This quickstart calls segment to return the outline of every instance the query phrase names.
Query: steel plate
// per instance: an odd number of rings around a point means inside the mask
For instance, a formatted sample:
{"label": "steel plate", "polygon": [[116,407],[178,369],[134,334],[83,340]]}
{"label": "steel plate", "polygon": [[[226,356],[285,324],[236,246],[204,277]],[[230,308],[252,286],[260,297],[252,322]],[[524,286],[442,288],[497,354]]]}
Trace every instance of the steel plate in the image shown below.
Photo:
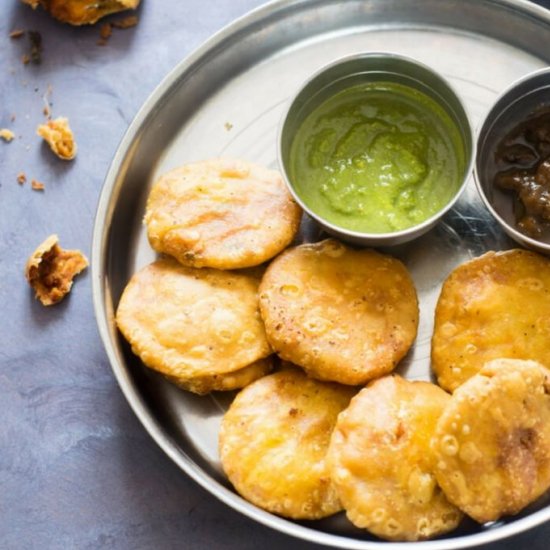
{"label": "steel plate", "polygon": [[[232,396],[219,394],[201,398],[181,391],[141,365],[116,332],[112,312],[131,273],[154,259],[142,225],[144,203],[151,183],[159,174],[186,162],[218,156],[232,156],[276,167],[277,129],[286,104],[307,77],[323,65],[339,57],[363,51],[388,51],[413,57],[442,73],[462,96],[474,125],[478,125],[499,93],[521,75],[550,64],[550,14],[545,10],[522,0],[286,0],[269,3],[228,26],[177,66],[154,92],[134,120],[115,155],[100,198],[95,226],[92,261],[94,299],[98,324],[113,370],[125,395],[141,422],[165,452],[190,476],[231,507],[268,526],[294,536],[331,546],[356,549],[403,548],[411,544],[382,542],[351,526],[342,514],[323,521],[296,523],[263,512],[236,495],[221,472],[217,450],[217,433],[221,417]],[[484,208],[471,181],[459,202],[432,231],[416,241],[388,250],[407,263],[419,292],[421,313],[419,333],[413,350],[397,370],[408,378],[429,379],[429,357],[434,308],[442,281],[456,265],[489,249],[504,249],[513,246]],[[482,526],[466,521],[459,530],[440,540],[416,543],[418,548],[447,550],[472,546],[505,537],[550,520],[550,507],[546,496],[516,517]],[[306,219],[300,240],[317,240],[321,231]]]}

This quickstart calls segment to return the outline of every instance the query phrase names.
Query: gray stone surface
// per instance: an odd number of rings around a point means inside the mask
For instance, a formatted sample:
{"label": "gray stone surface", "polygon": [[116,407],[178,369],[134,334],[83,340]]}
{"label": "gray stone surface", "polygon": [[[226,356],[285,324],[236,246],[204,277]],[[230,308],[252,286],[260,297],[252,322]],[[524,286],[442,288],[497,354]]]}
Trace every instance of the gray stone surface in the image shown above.
{"label": "gray stone surface", "polygon": [[[118,549],[225,548],[231,549],[282,548],[315,548],[264,528],[226,508],[183,474],[154,444],[132,413],[117,386],[97,333],[92,306],[89,274],[77,279],[72,295],[57,307],[46,309],[36,302],[22,277],[26,256],[48,235],[57,231],[65,247],[79,247],[89,255],[94,214],[102,182],[113,154],[130,120],[157,83],[180,59],[225,24],[261,3],[257,0],[220,0],[206,3],[199,0],[144,0],[137,29],[116,31],[106,47],[97,46],[98,28],[77,29],[57,23],[39,11],[34,12],[14,0],[3,0],[0,27],[0,127],[12,127],[18,136],[12,144],[0,143],[0,301],[2,314],[0,358],[0,549],[114,548]],[[35,134],[36,122],[42,119],[43,98],[49,84],[52,88],[53,114],[68,116],[78,138],[80,150],[76,162],[66,163],[56,160]],[[22,66],[21,57],[28,48],[27,39],[9,40],[8,32],[15,28],[40,30],[44,41],[44,59],[41,65]],[[548,525],[489,548],[544,550],[549,547],[550,529]],[[15,176],[21,171],[45,183],[45,192],[31,191],[29,184],[18,186]]]}

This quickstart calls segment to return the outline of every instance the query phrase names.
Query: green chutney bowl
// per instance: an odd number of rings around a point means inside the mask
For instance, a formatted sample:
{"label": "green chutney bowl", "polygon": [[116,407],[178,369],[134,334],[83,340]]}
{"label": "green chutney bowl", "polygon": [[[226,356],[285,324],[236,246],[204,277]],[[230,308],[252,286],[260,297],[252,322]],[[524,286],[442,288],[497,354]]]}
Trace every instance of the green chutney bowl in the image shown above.
{"label": "green chutney bowl", "polygon": [[[345,241],[364,246],[389,246],[401,244],[417,238],[435,226],[443,215],[452,208],[467,184],[474,164],[474,137],[467,113],[459,97],[445,79],[428,67],[412,59],[397,54],[376,52],[354,55],[337,60],[319,70],[307,81],[292,100],[279,128],[279,164],[284,179],[295,200],[328,233]],[[414,137],[415,127],[408,123],[406,114],[400,118],[404,121],[403,132],[390,124],[383,137],[365,138],[363,153],[357,154],[363,143],[355,141],[354,157],[346,158],[341,152],[346,135],[337,124],[331,127],[329,106],[340,101],[345,93],[357,94],[366,89],[363,103],[357,108],[362,121],[367,121],[372,108],[367,91],[378,86],[378,101],[384,101],[384,89],[407,91],[408,101],[414,110],[423,102],[434,107],[430,113],[432,127],[437,129],[437,135],[452,145],[453,171],[443,170],[444,162],[437,165],[440,175],[429,163],[422,166],[431,187],[416,185],[414,178],[404,188],[399,179],[401,159],[397,158],[395,165],[383,162],[394,155],[396,135],[406,142],[431,143],[430,133],[422,134],[422,116],[417,121],[421,128]],[[327,150],[336,151],[336,165],[315,164],[316,153],[314,149],[301,150],[297,143],[316,143],[317,134],[309,140],[300,138],[321,111],[327,115],[319,124],[324,126],[319,132],[343,135],[337,148],[336,142],[319,142],[320,155],[327,155]],[[310,155],[314,160],[312,166],[327,180],[309,181],[307,170]],[[397,221],[389,228],[380,225],[373,229],[369,226],[378,216]],[[417,143],[412,143],[405,153],[410,168]],[[424,148],[425,158],[439,159],[431,144]],[[385,193],[381,207],[373,198],[375,191]],[[379,163],[372,154],[373,147],[384,155]],[[327,198],[334,192],[335,199],[331,204]],[[353,171],[355,165],[361,166],[358,173]],[[388,191],[390,185],[401,186]],[[405,181],[409,175],[403,170]],[[329,211],[334,204],[334,215]]]}

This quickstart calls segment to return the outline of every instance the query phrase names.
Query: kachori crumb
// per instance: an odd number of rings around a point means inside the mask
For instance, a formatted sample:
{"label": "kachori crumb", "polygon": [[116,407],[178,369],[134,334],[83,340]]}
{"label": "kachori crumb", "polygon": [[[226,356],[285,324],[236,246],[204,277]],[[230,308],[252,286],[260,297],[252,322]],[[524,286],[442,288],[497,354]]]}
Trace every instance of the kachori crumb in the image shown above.
{"label": "kachori crumb", "polygon": [[126,29],[134,27],[138,24],[139,20],[138,15],[129,15],[129,16],[116,20],[111,23],[114,28],[121,29]]}
{"label": "kachori crumb", "polygon": [[69,125],[68,119],[64,117],[59,117],[38,126],[37,130],[37,134],[43,138],[48,144],[53,153],[61,159],[66,160],[72,160],[76,156],[77,150],[77,145],[72,131]]}
{"label": "kachori crumb", "polygon": [[26,183],[27,179],[26,175],[24,172],[20,172],[17,176],[17,181],[19,185],[22,185]]}
{"label": "kachori crumb", "polygon": [[43,305],[48,306],[58,303],[70,292],[74,277],[88,266],[88,259],[78,250],[65,250],[60,247],[57,235],[52,235],[42,242],[28,259],[25,271],[25,275],[30,285],[35,291],[35,296]]}
{"label": "kachori crumb", "polygon": [[15,136],[14,132],[6,128],[2,128],[1,130],[0,128],[0,139],[8,143],[12,141],[15,137]]}
{"label": "kachori crumb", "polygon": [[36,191],[43,191],[45,188],[45,184],[35,179],[32,179],[31,182],[31,188]]}
{"label": "kachori crumb", "polygon": [[112,35],[112,31],[113,27],[111,23],[103,23],[100,27],[100,38],[97,43],[98,45],[102,46],[106,45],[109,39]]}
{"label": "kachori crumb", "polygon": [[42,38],[41,34],[37,31],[32,31],[28,31],[30,46],[29,61],[35,64],[40,64],[42,61],[42,50],[43,52],[42,43]]}
{"label": "kachori crumb", "polygon": [[25,31],[22,29],[14,29],[9,33],[9,37],[12,39],[18,39],[25,35]]}

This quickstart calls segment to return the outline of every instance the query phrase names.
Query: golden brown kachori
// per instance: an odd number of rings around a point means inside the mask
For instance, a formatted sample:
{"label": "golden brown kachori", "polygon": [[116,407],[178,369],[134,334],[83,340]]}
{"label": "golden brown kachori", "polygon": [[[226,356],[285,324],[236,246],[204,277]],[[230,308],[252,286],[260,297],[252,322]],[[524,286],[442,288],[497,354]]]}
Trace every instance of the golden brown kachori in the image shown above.
{"label": "golden brown kachori", "polygon": [[[132,347],[133,352],[140,357],[145,365],[170,377],[178,379],[178,384],[192,390],[196,386],[203,394],[207,383],[211,384],[222,375],[232,375],[241,380],[248,380],[253,371],[260,376],[265,373],[265,365],[251,365],[271,354],[258,308],[258,291],[259,278],[250,274],[204,269],[187,268],[167,257],[150,264],[134,275],[123,292],[116,315],[117,325]],[[235,385],[226,379],[215,384]]]}
{"label": "golden brown kachori", "polygon": [[270,264],[260,284],[260,306],[269,342],[280,357],[302,367],[307,373],[316,378],[353,385],[363,384],[374,378],[390,372],[407,352],[415,339],[418,323],[418,302],[413,282],[404,265],[396,259],[369,249],[356,250],[332,239],[312,244],[304,244],[285,251]]}
{"label": "golden brown kachori", "polygon": [[412,541],[429,538],[451,531],[458,525],[462,517],[461,512],[449,502],[439,487],[434,474],[435,456],[429,446],[436,424],[450,397],[439,387],[427,382],[411,381],[392,375],[373,381],[353,398],[349,407],[339,415],[331,440],[328,455],[332,478],[348,517],[353,524],[385,539],[397,541]]}
{"label": "golden brown kachori", "polygon": [[279,253],[292,241],[298,230],[301,217],[301,210],[289,193],[279,173],[244,161],[224,159],[216,159],[189,164],[173,170],[162,176],[154,185],[148,198],[145,217],[150,245],[157,251],[171,255],[184,265],[195,267],[209,267],[221,269],[236,269],[259,265]]}
{"label": "golden brown kachori", "polygon": [[545,492],[550,486],[550,373],[545,367],[535,362],[510,359],[497,359],[486,364],[480,371],[456,390],[438,421],[432,444],[437,460],[435,474],[448,499],[479,523],[498,520],[501,516],[517,513]]}
{"label": "golden brown kachori", "polygon": [[518,249],[501,252],[489,252],[456,268],[445,281],[436,307],[434,332],[432,342],[432,366],[437,376],[439,384],[446,390],[453,391],[478,371],[488,361],[499,358],[532,359],[550,367],[550,260],[534,252]]}
{"label": "golden brown kachori", "polygon": [[297,369],[287,369],[267,376],[250,384],[238,394],[223,419],[219,439],[220,454],[223,468],[234,487],[242,496],[257,506],[276,514],[295,519],[317,519],[331,515],[341,510],[341,506],[330,478],[326,462],[326,451],[337,416],[348,404],[355,390],[349,387],[313,380]]}

